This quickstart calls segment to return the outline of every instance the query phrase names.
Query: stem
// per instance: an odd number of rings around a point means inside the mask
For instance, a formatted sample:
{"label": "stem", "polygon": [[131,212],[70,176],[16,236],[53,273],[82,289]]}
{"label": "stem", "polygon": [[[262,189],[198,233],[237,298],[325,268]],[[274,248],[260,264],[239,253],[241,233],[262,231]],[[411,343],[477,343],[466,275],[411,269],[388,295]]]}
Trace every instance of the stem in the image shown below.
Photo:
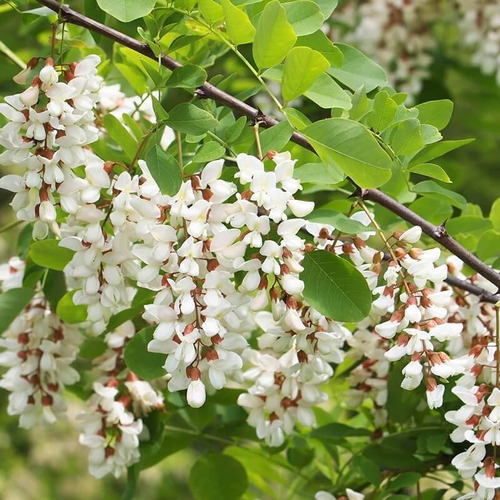
{"label": "stem", "polygon": [[[358,205],[361,207],[368,217],[380,236],[385,246],[389,252],[393,261],[397,264],[398,260],[393,250],[381,228],[372,216],[370,212],[361,200]],[[412,294],[411,291],[402,272],[400,270],[400,274],[402,278],[404,286],[409,298]]]}
{"label": "stem", "polygon": [[156,124],[146,133],[138,146],[137,150],[131,162],[130,166],[131,170],[137,162],[141,155],[146,144],[147,144],[149,137],[162,125],[160,124]]}
{"label": "stem", "polygon": [[233,44],[216,30],[213,29],[211,25],[204,22],[204,21],[190,13],[181,9],[175,8],[173,10],[189,17],[207,29],[213,34],[218,37],[221,41],[223,43],[232,50],[245,65],[249,69],[252,74],[260,83],[277,106],[280,111],[283,111],[283,106],[268,86],[259,73],[238,49],[236,45]]}
{"label": "stem", "polygon": [[0,52],[4,53],[8,58],[16,64],[22,69],[26,68],[26,64],[10,49],[9,48],[4,42],[0,41]]}
{"label": "stem", "polygon": [[254,135],[257,148],[258,156],[260,160],[263,160],[263,154],[261,145],[260,141],[259,130],[259,123],[257,122],[253,127]]}
{"label": "stem", "polygon": [[2,233],[11,229],[15,227],[24,222],[25,221],[17,220],[16,220],[0,228],[0,233]]}
{"label": "stem", "polygon": [[496,387],[500,387],[500,305],[497,305],[496,308],[496,339],[495,337],[496,345]]}
{"label": "stem", "polygon": [[[459,258],[466,264],[498,287],[500,287],[500,275],[488,265],[480,260],[447,234],[443,227],[435,226],[389,196],[376,189],[358,189],[363,199],[372,201],[386,208],[412,224],[420,226],[426,234],[442,245]],[[100,34],[156,61],[157,58],[149,46],[123,33],[78,13],[67,6],[61,6],[57,0],[36,0],[41,4],[60,14],[64,21],[90,30]],[[254,121],[259,120],[261,127],[268,128],[277,125],[279,121],[261,113],[258,109],[230,95],[207,82],[197,89],[198,96],[202,98],[211,98],[219,104],[227,107],[238,113],[243,115]],[[291,141],[309,150],[314,152],[314,148],[303,135],[295,131],[291,135]],[[179,62],[168,56],[164,56],[160,59],[162,65],[172,70],[182,66]],[[351,180],[352,184],[357,187],[355,183]]]}
{"label": "stem", "polygon": [[176,131],[176,136],[178,155],[178,161],[181,168],[182,171],[183,169],[183,153],[181,137],[181,133],[178,131]]}
{"label": "stem", "polygon": [[458,257],[466,264],[498,287],[500,287],[500,274],[482,261],[466,249],[448,234],[443,225],[439,226],[435,226],[389,196],[379,190],[371,189],[365,190],[361,189],[361,198],[372,201],[384,207],[414,225],[418,225],[422,228],[423,232],[432,238]]}

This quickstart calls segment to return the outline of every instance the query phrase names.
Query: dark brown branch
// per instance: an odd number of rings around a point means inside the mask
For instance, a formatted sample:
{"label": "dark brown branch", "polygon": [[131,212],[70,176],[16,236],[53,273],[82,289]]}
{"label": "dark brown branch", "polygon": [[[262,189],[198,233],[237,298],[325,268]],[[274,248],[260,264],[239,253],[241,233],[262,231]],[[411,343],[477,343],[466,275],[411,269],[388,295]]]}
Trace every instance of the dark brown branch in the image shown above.
{"label": "dark brown branch", "polygon": [[481,301],[490,303],[495,304],[500,301],[500,295],[492,294],[486,291],[482,288],[474,284],[467,280],[463,280],[454,276],[448,276],[448,278],[444,281],[453,287],[459,288],[463,290],[471,293],[478,296]]}
{"label": "dark brown branch", "polygon": [[500,274],[482,261],[466,249],[448,234],[444,226],[436,226],[427,221],[406,207],[379,190],[369,189],[371,190],[361,190],[361,198],[372,201],[384,207],[414,225],[418,225],[422,228],[423,232],[438,242],[444,247],[457,256],[466,264],[498,287],[500,287]]}
{"label": "dark brown branch", "polygon": [[[360,191],[363,199],[372,201],[386,208],[412,224],[420,226],[426,234],[438,242],[495,285],[500,288],[500,274],[476,257],[445,232],[444,228],[433,225],[395,200],[378,190],[370,189]],[[66,22],[83,27],[113,40],[151,59],[158,60],[149,46],[127,35],[83,15],[60,3],[59,0],[36,0],[41,4],[60,14],[61,18]],[[278,121],[268,116],[264,115],[257,109],[237,99],[209,83],[205,83],[197,89],[197,93],[205,98],[210,98],[222,105],[228,107],[237,113],[246,116],[252,120],[258,119],[262,127],[267,128],[277,125]],[[313,147],[301,133],[293,132],[291,139],[295,143],[309,150],[314,151]],[[181,67],[180,63],[168,56],[162,56],[161,61],[162,65],[172,70]]]}

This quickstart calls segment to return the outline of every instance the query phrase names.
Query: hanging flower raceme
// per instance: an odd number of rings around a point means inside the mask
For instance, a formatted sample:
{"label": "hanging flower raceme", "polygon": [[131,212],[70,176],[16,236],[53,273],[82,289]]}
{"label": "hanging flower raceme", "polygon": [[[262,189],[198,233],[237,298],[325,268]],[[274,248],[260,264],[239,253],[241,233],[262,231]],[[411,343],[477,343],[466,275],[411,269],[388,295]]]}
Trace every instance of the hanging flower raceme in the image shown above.
{"label": "hanging flower raceme", "polygon": [[[0,156],[0,165],[16,170],[22,168],[23,172],[4,176],[0,182],[0,187],[15,193],[12,205],[18,219],[29,222],[35,221],[33,236],[36,240],[45,238],[49,230],[58,236],[57,209],[69,215],[75,213],[80,204],[98,201],[100,188],[109,187],[109,179],[104,171],[104,162],[90,151],[87,146],[98,139],[98,129],[95,124],[94,110],[99,98],[99,89],[103,80],[97,74],[96,68],[100,61],[99,56],[91,55],[79,62],[55,66],[51,58],[45,59],[43,68],[33,79],[30,87],[21,93],[5,98],[5,102],[0,104],[0,113],[9,121],[0,131],[0,144],[5,150]],[[85,166],[85,177],[78,176],[74,169]]]}
{"label": "hanging flower raceme", "polygon": [[[10,391],[8,413],[19,416],[20,427],[29,428],[41,422],[53,423],[67,410],[64,398],[64,388],[77,382],[80,378],[78,372],[71,366],[77,355],[82,336],[76,327],[63,323],[51,309],[42,292],[37,292],[33,298],[22,312],[11,324],[0,339],[0,345],[4,350],[0,354],[0,365],[8,368],[0,380],[0,387]],[[3,292],[13,288],[18,288],[22,283],[26,262],[14,256],[7,264],[0,266],[0,278]]]}
{"label": "hanging flower raceme", "polygon": [[89,471],[93,476],[100,478],[110,473],[117,477],[121,476],[125,469],[140,460],[139,445],[140,437],[147,438],[148,434],[141,417],[145,416],[153,410],[163,410],[163,396],[146,381],[141,380],[126,368],[123,358],[123,351],[127,342],[135,333],[134,324],[127,322],[105,336],[107,350],[95,360],[96,370],[96,380],[93,385],[93,394],[87,402],[88,410],[78,416],[81,431],[80,443],[89,448]]}

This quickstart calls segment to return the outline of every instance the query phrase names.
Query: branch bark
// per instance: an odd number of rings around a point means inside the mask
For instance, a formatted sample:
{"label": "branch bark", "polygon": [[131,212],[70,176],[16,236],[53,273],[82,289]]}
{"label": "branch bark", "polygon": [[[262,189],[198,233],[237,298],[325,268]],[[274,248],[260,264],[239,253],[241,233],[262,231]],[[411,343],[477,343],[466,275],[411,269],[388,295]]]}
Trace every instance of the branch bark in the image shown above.
{"label": "branch bark", "polygon": [[[500,274],[487,265],[466,249],[450,236],[442,226],[435,226],[392,198],[380,191],[375,189],[359,190],[363,199],[372,201],[386,208],[412,224],[420,226],[425,233],[461,259],[469,266],[496,286],[500,288]],[[87,17],[60,3],[59,0],[36,0],[41,4],[59,14],[64,22],[80,26],[113,40],[151,59],[157,60],[151,48],[145,43],[139,41],[121,32]],[[280,122],[262,113],[257,108],[237,99],[207,82],[197,89],[197,94],[201,97],[212,99],[224,106],[228,107],[237,113],[259,122],[261,127],[268,128],[276,125]],[[304,136],[295,131],[290,139],[295,143],[309,150],[314,151],[314,149]],[[163,56],[160,63],[167,68],[173,70],[181,66],[179,62],[168,56]]]}

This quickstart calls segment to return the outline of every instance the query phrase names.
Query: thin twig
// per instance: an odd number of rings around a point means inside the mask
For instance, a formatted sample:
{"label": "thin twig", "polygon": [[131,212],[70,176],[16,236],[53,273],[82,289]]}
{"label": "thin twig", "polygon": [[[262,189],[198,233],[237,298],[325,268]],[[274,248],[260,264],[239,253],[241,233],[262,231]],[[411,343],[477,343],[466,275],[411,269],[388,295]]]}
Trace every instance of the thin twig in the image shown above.
{"label": "thin twig", "polygon": [[[478,258],[449,236],[443,226],[435,226],[389,196],[376,189],[360,189],[361,197],[365,200],[370,200],[386,208],[412,224],[420,226],[425,233],[457,256],[465,263],[495,285],[500,288],[500,274]],[[80,26],[100,34],[156,61],[158,59],[149,46],[127,35],[83,15],[66,6],[61,6],[57,0],[36,0],[41,4],[60,14],[65,22]],[[279,121],[261,113],[258,109],[230,95],[207,82],[197,89],[197,95],[201,97],[210,98],[234,111],[247,117],[252,120],[258,120],[262,127],[269,128],[279,124]],[[313,147],[303,135],[297,132],[292,132],[291,141],[313,152]],[[172,70],[182,66],[179,62],[168,56],[164,56],[160,59],[162,65]]]}

